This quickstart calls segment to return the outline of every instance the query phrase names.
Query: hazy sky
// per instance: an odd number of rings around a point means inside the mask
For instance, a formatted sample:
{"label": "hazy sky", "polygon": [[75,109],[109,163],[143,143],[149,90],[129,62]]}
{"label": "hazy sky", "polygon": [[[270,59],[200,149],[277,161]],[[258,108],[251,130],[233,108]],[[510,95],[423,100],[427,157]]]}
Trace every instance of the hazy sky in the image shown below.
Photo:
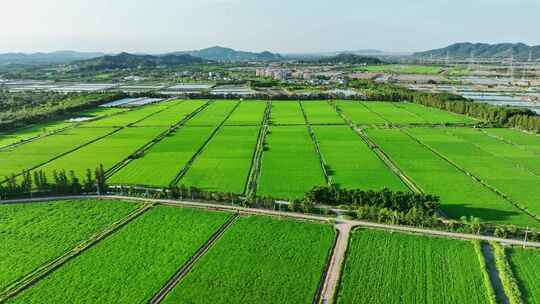
{"label": "hazy sky", "polygon": [[295,0],[70,0],[3,0],[0,6],[0,52],[22,51],[27,52],[61,50],[97,51],[162,52],[202,48],[217,45],[256,51],[267,50],[279,52],[301,52],[347,50],[374,48],[390,51],[414,51],[442,47],[455,42],[469,41],[480,42],[523,42],[536,45],[540,43],[540,0]]}

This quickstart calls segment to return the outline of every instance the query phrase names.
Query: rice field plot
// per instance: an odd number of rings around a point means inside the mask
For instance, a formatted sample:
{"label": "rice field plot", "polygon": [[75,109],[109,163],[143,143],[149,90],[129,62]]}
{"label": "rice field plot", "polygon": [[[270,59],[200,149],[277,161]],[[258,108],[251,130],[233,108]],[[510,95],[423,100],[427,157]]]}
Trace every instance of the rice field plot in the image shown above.
{"label": "rice field plot", "polygon": [[47,162],[60,155],[68,152],[81,146],[86,144],[91,141],[104,136],[114,131],[114,128],[72,128],[49,136],[43,137],[29,143],[0,150],[0,180],[5,177],[11,174],[20,174],[22,170],[29,169]]}
{"label": "rice field plot", "polygon": [[307,129],[305,126],[276,126],[269,129],[271,133],[266,136],[267,147],[262,156],[261,172],[259,176],[257,194],[264,196],[269,196],[286,199],[297,198],[301,197],[314,186],[327,184],[325,179],[318,156]]}
{"label": "rice field plot", "polygon": [[135,123],[152,115],[172,105],[164,101],[163,103],[159,103],[145,106],[131,110],[123,112],[119,114],[93,121],[88,122],[84,124],[84,127],[121,127],[126,126],[130,124]]}
{"label": "rice field plot", "polygon": [[230,217],[225,213],[161,206],[153,208],[134,220],[129,224],[70,261],[7,303],[42,303],[44,298],[50,303],[146,303],[173,275],[210,237]]}
{"label": "rice field plot", "polygon": [[277,125],[305,125],[305,119],[301,110],[299,102],[283,101],[272,101],[271,119],[270,120],[272,124]]}
{"label": "rice field plot", "polygon": [[352,233],[342,274],[337,302],[341,304],[350,303],[467,303],[475,304],[490,303],[490,293],[486,287],[480,262],[472,243],[465,241],[388,232],[375,230],[356,230]]}
{"label": "rice field plot", "polygon": [[[0,133],[0,148],[34,138],[45,135],[52,132],[58,131],[67,127],[75,126],[76,121],[70,121],[66,116],[66,119],[52,121],[34,124],[30,126],[11,132]],[[126,111],[126,109],[108,108],[102,108],[98,107],[92,109],[86,110],[73,114],[72,118],[86,117],[94,119],[97,119],[101,117]]]}
{"label": "rice field plot", "polygon": [[335,235],[332,227],[328,225],[257,216],[239,218],[198,262],[192,270],[165,299],[164,303],[290,303],[312,303],[323,272]]}
{"label": "rice field plot", "polygon": [[472,124],[478,121],[465,115],[456,114],[451,112],[441,110],[436,108],[428,107],[422,105],[411,103],[396,103],[395,106],[403,109],[414,114],[423,119],[428,123],[433,124]]}
{"label": "rice field plot", "polygon": [[398,129],[367,129],[366,133],[397,165],[409,177],[425,192],[440,196],[441,202],[441,208],[446,215],[457,220],[462,216],[474,216],[479,218],[483,221],[502,224],[514,224],[520,226],[539,226],[537,221],[527,215],[507,201],[472,178],[456,168],[451,164],[417,142]]}
{"label": "rice field plot", "polygon": [[161,187],[165,187],[169,186],[176,176],[208,138],[214,129],[214,127],[199,127],[195,128],[185,127],[181,127],[173,134],[166,137],[146,151],[143,156],[132,161],[112,176],[108,181],[111,184],[136,185],[143,185]]}
{"label": "rice field plot", "polygon": [[207,107],[202,111],[188,121],[184,126],[216,126],[220,124],[233,110],[238,103],[238,101],[214,101]]}
{"label": "rice field plot", "polygon": [[53,122],[42,123],[36,124],[29,127],[17,130],[12,132],[0,133],[0,148],[14,144],[40,136],[71,126],[73,125],[66,121],[51,121]]}
{"label": "rice field plot", "polygon": [[535,215],[540,217],[540,189],[538,186],[540,183],[540,177],[527,170],[518,167],[513,163],[503,158],[493,154],[472,143],[452,134],[458,132],[453,129],[437,129],[416,128],[407,130],[408,132],[433,149],[437,151],[465,170],[471,173],[492,187],[503,193]]}
{"label": "rice field plot", "polygon": [[264,113],[267,106],[267,103],[263,101],[243,101],[227,120],[225,123],[225,126],[254,126],[261,125],[263,120]]}
{"label": "rice field plot", "polygon": [[90,117],[97,118],[101,117],[120,113],[128,111],[128,109],[126,108],[117,108],[107,107],[109,108],[101,107],[97,107],[91,109],[85,110],[76,114],[76,115],[73,116],[82,117]]}
{"label": "rice field plot", "polygon": [[495,136],[505,141],[513,144],[517,147],[523,149],[533,152],[536,154],[540,154],[540,136],[533,134],[526,133],[522,131],[514,129],[504,128],[492,128],[488,129],[483,129],[483,131],[492,136]]}
{"label": "rice field plot", "polygon": [[346,123],[338,114],[335,110],[328,102],[324,101],[309,101],[305,102],[301,102],[307,117],[310,124],[315,125],[342,125]]}
{"label": "rice field plot", "polygon": [[362,140],[356,133],[347,126],[314,126],[312,127],[319,145],[320,150],[327,164],[330,168],[333,183],[338,184],[341,188],[371,190],[378,190],[386,188],[396,191],[407,191],[408,189],[394,173],[390,170]]}
{"label": "rice field plot", "polygon": [[402,74],[424,74],[433,75],[441,73],[443,69],[439,66],[434,66],[412,65],[399,65],[392,64],[388,65],[376,65],[356,68],[361,71],[376,72],[397,73]]}
{"label": "rice field plot", "polygon": [[83,147],[46,164],[38,169],[50,174],[54,171],[64,170],[67,172],[73,170],[78,178],[84,178],[87,169],[93,170],[102,164],[105,170],[109,169],[126,158],[151,141],[165,130],[163,128],[155,127],[136,127],[134,128],[125,128],[111,135]]}
{"label": "rice field plot", "polygon": [[526,303],[540,303],[540,250],[536,249],[524,249],[515,247],[513,248],[507,249],[507,256],[512,269],[512,271],[518,283],[519,288]]}
{"label": "rice field plot", "polygon": [[517,166],[525,169],[540,177],[540,156],[531,151],[519,148],[514,145],[494,137],[490,136],[478,129],[473,129],[458,128],[454,129],[450,129],[451,134],[465,140],[470,143],[495,156],[500,157],[504,160],[514,163]]}
{"label": "rice field plot", "polygon": [[386,120],[391,123],[400,125],[401,124],[424,124],[428,122],[425,119],[415,114],[397,106],[397,103],[393,102],[363,102],[362,104],[372,111],[378,114]]}
{"label": "rice field plot", "polygon": [[125,217],[139,206],[138,204],[119,201],[114,202],[97,200],[84,200],[80,201],[62,201],[0,205],[0,241],[1,245],[0,256],[0,291],[4,290],[7,286],[36,269],[47,262],[52,260],[89,238],[96,233],[103,230],[112,223]]}
{"label": "rice field plot", "polygon": [[384,125],[388,123],[381,116],[374,113],[362,104],[364,102],[338,101],[337,106],[343,113],[347,118],[351,120],[354,124],[359,125]]}
{"label": "rice field plot", "polygon": [[177,101],[178,103],[133,125],[133,126],[137,127],[160,126],[171,126],[176,124],[182,120],[182,119],[196,110],[207,102],[200,100],[191,100],[189,101]]}
{"label": "rice field plot", "polygon": [[244,192],[257,142],[260,127],[255,126],[251,127],[230,127],[226,126],[221,128],[201,154],[195,160],[184,177],[180,180],[180,184],[188,186],[192,186],[209,191],[227,192],[241,194]]}

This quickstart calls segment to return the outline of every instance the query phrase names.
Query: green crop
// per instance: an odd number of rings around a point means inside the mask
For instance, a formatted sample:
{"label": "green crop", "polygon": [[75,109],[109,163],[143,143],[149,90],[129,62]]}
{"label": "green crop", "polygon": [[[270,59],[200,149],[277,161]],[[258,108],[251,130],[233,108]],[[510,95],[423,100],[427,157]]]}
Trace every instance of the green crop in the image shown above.
{"label": "green crop", "polygon": [[277,126],[270,129],[271,133],[267,135],[267,150],[263,152],[261,174],[259,178],[258,189],[257,193],[264,196],[269,195],[280,198],[295,198],[302,197],[305,192],[316,186],[325,184],[325,179],[317,153],[305,126]]}
{"label": "green crop", "polygon": [[83,200],[79,201],[62,201],[42,203],[31,203],[7,205],[0,205],[0,241],[2,248],[0,255],[0,291],[18,279],[34,270],[49,261],[61,255],[105,228],[114,222],[126,216],[137,208],[137,204],[118,201],[114,202],[108,201]]}
{"label": "green crop", "polygon": [[[525,214],[508,202],[464,173],[448,162],[414,140],[398,129],[374,130],[368,128],[367,133],[397,165],[410,178],[427,193],[440,196],[443,212],[449,216],[457,219],[464,215],[477,217],[486,222],[503,223],[511,223],[522,226],[533,225],[537,223],[533,218]],[[436,133],[437,129],[429,129]]]}
{"label": "green crop", "polygon": [[540,250],[534,249],[511,248],[507,251],[507,255],[514,274],[518,282],[519,288],[523,297],[524,297],[525,303],[540,303]]}
{"label": "green crop", "polygon": [[193,269],[166,298],[165,303],[225,303],[295,303],[312,303],[326,264],[327,257],[330,251],[335,234],[331,227],[319,224],[256,216],[241,218],[233,224],[202,259],[197,262]]}
{"label": "green crop", "polygon": [[165,187],[169,185],[180,171],[203,144],[213,131],[214,127],[181,127],[173,134],[165,138],[153,146],[140,157],[132,161],[109,179],[109,183],[114,184],[147,185],[152,186]]}
{"label": "green crop", "polygon": [[338,114],[332,106],[328,102],[324,101],[306,101],[301,103],[302,104],[307,117],[310,124],[323,124],[345,124],[345,122]]}
{"label": "green crop", "polygon": [[51,303],[146,303],[173,275],[210,237],[228,218],[230,214],[162,206],[157,206],[118,231],[52,273],[13,299],[10,303],[42,303],[44,298]]}
{"label": "green crop", "polygon": [[249,173],[260,128],[256,126],[251,127],[223,127],[214,137],[210,143],[200,155],[196,159],[180,183],[187,186],[193,186],[208,191],[212,191],[229,192],[239,194],[243,194]]}
{"label": "green crop", "polygon": [[469,303],[473,304],[490,303],[490,293],[486,288],[481,266],[472,243],[464,241],[404,234],[373,230],[357,230],[352,233],[345,264],[343,268],[337,303],[438,303]]}
{"label": "green crop", "polygon": [[407,187],[403,184],[397,176],[390,171],[386,166],[357,134],[347,126],[314,126],[313,129],[319,145],[322,154],[330,170],[328,171],[332,177],[333,183],[338,185],[342,188],[352,189],[375,190],[386,188],[393,190],[407,191]]}

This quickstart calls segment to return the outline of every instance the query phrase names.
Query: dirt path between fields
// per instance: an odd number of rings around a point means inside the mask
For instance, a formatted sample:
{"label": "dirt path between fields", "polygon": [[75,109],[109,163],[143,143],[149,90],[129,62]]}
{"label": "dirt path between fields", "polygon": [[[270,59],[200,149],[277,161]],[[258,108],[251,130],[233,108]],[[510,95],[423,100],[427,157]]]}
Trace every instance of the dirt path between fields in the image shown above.
{"label": "dirt path between fields", "polygon": [[346,222],[338,222],[335,226],[338,232],[336,243],[330,259],[325,279],[320,298],[320,303],[327,304],[334,303],[334,296],[340,280],[341,270],[344,265],[344,260],[345,260],[350,232],[354,225]]}
{"label": "dirt path between fields", "polygon": [[217,231],[216,231],[208,241],[191,257],[187,263],[185,263],[165,285],[165,286],[155,294],[149,302],[150,304],[154,304],[161,303],[162,301],[177,285],[190,271],[194,265],[215,243],[225,232],[231,225],[235,223],[239,215],[235,214]]}

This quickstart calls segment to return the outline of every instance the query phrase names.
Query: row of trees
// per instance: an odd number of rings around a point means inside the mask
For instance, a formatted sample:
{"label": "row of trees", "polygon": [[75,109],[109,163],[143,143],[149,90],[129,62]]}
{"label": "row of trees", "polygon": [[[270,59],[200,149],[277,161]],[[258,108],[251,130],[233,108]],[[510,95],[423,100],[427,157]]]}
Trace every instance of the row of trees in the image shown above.
{"label": "row of trees", "polygon": [[125,97],[125,93],[96,93],[86,94],[72,93],[68,94],[45,92],[18,92],[0,91],[0,131],[10,130],[27,126],[31,124],[63,118],[76,112],[92,108],[98,105],[114,100]]}
{"label": "row of trees", "polygon": [[74,195],[88,193],[106,193],[107,187],[104,169],[101,165],[93,171],[87,168],[85,176],[82,180],[78,178],[73,170],[68,171],[62,170],[59,171],[55,170],[48,174],[41,170],[31,171],[23,171],[21,175],[17,176],[13,174],[0,184],[0,199],[8,199],[37,196],[56,195],[62,195],[69,194]]}
{"label": "row of trees", "polygon": [[357,207],[368,207],[385,208],[389,210],[401,212],[407,212],[413,209],[420,210],[431,215],[440,207],[439,197],[427,194],[418,194],[407,192],[394,192],[388,189],[377,191],[370,190],[366,191],[358,189],[341,189],[335,186],[316,186],[305,194],[304,199],[315,204],[334,205],[332,206],[347,205]]}

